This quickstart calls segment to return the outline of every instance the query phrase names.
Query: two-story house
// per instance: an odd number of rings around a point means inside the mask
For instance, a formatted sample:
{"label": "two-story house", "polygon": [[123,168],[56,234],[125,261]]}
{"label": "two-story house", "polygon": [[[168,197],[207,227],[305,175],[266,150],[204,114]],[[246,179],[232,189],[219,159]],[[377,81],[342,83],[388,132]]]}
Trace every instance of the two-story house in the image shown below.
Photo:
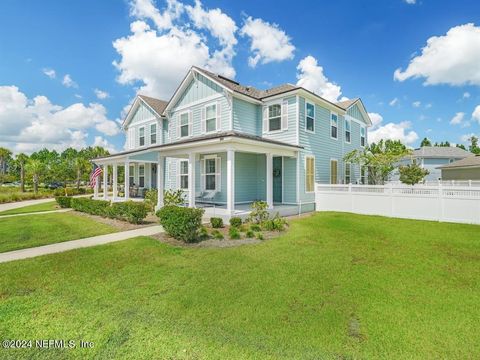
{"label": "two-story house", "polygon": [[[135,100],[123,123],[127,150],[107,157],[95,159],[96,164],[104,167],[103,177],[106,183],[108,165],[113,166],[113,202],[129,199],[132,191],[125,191],[125,196],[119,199],[117,179],[118,167],[123,167],[128,188],[185,189],[188,206],[216,205],[206,208],[208,212],[215,211],[217,215],[243,215],[254,200],[265,200],[271,209],[285,215],[314,210],[315,183],[351,183],[364,182],[366,175],[357,165],[343,163],[343,155],[354,149],[360,149],[367,145],[367,129],[371,122],[362,101],[357,99],[333,103],[301,87],[287,84],[265,90],[242,85],[235,81],[193,66],[168,102],[140,95]],[[158,191],[158,208],[163,205],[163,191]],[[109,197],[104,190],[103,198]],[[98,187],[94,194],[98,198]]]}

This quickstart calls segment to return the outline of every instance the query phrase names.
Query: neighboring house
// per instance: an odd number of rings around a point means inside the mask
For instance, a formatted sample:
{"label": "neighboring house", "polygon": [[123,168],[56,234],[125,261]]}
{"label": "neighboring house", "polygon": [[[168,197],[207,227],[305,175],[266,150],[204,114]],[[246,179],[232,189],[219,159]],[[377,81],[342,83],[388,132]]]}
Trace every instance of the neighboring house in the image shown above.
{"label": "neighboring house", "polygon": [[[137,96],[123,124],[127,136],[126,151],[94,160],[100,166],[113,165],[116,180],[118,166],[125,167],[130,186],[143,188],[185,189],[189,206],[215,204],[216,212],[220,208],[228,215],[246,210],[252,201],[265,200],[271,209],[287,209],[292,213],[314,210],[314,197],[315,183],[354,183],[363,181],[367,175],[357,165],[343,163],[343,155],[354,149],[362,149],[367,143],[367,127],[372,124],[361,99],[333,103],[301,87],[286,84],[266,90],[241,85],[235,81],[193,66],[168,102],[141,95]],[[158,207],[163,204],[163,191],[159,191]],[[119,187],[114,179],[114,194]],[[127,190],[125,198],[131,196]]]}
{"label": "neighboring house", "polygon": [[456,161],[438,168],[441,172],[442,176],[442,180],[480,180],[480,155],[473,155],[460,160]]}
{"label": "neighboring house", "polygon": [[[472,153],[457,147],[426,146],[413,150],[412,154],[404,158],[399,165],[406,165],[415,162],[423,168],[429,171],[429,175],[425,176],[425,180],[440,180],[442,177],[440,169],[438,169],[439,166],[448,164],[465,158],[471,155]],[[391,180],[395,181],[399,180],[399,173],[397,168],[391,176]]]}

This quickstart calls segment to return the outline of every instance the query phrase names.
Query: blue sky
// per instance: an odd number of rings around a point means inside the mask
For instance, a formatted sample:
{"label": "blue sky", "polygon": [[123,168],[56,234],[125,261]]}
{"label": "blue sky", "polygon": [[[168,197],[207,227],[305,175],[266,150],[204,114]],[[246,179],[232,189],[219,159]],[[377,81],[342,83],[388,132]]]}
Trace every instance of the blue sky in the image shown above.
{"label": "blue sky", "polygon": [[242,83],[264,88],[286,82],[301,84],[332,100],[361,97],[376,124],[370,133],[374,139],[382,137],[398,138],[415,147],[425,135],[435,141],[465,142],[470,134],[479,134],[480,122],[480,39],[479,17],[480,5],[478,1],[399,0],[314,2],[304,1],[287,2],[283,1],[168,1],[139,0],[133,1],[35,1],[5,0],[0,6],[0,145],[19,151],[31,152],[44,146],[61,149],[67,146],[103,145],[117,151],[123,149],[124,139],[118,125],[137,91],[166,100],[191,65],[198,65],[235,78]]}

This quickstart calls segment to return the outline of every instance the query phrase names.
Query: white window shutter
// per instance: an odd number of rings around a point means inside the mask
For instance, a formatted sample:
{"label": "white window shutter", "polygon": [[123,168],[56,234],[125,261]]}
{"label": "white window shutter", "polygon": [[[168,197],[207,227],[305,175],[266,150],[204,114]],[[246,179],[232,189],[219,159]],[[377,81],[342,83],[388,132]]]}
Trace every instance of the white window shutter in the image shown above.
{"label": "white window shutter", "polygon": [[215,179],[215,185],[216,191],[221,191],[221,158],[219,157],[216,158],[215,171],[216,172]]}
{"label": "white window shutter", "polygon": [[202,191],[205,190],[205,159],[201,159],[200,164],[200,174],[201,172],[200,181],[200,187]]}
{"label": "white window shutter", "polygon": [[206,132],[206,109],[204,106],[201,110],[201,132],[204,133]]}
{"label": "white window shutter", "polygon": [[287,130],[288,128],[288,100],[283,100],[282,104],[281,117],[282,126],[282,130]]}
{"label": "white window shutter", "polygon": [[263,109],[263,132],[268,132],[268,106],[264,106]]}
{"label": "white window shutter", "polygon": [[177,132],[177,136],[176,136],[178,140],[180,137],[181,133],[180,128],[181,130],[180,121],[181,117],[177,114],[176,116],[175,114],[175,120]]}
{"label": "white window shutter", "polygon": [[218,132],[221,128],[221,102],[219,101],[217,101],[216,106],[216,129]]}
{"label": "white window shutter", "polygon": [[189,132],[189,136],[192,136],[193,132],[193,114],[191,110],[188,113],[188,119],[189,127],[188,125]]}

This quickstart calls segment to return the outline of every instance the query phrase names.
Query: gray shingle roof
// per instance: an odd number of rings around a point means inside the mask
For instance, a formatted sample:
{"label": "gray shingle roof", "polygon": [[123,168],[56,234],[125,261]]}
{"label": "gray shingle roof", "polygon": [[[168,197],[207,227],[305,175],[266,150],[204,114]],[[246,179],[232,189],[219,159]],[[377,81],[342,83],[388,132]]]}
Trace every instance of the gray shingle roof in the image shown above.
{"label": "gray shingle roof", "polygon": [[138,95],[141,99],[147,103],[157,114],[162,115],[168,103],[167,101],[162,100],[150,97],[143,95]]}
{"label": "gray shingle roof", "polygon": [[437,168],[444,169],[457,168],[476,167],[480,167],[480,155],[472,155],[465,158],[451,163],[443,166]]}
{"label": "gray shingle roof", "polygon": [[420,158],[464,158],[471,155],[471,153],[460,148],[456,147],[448,147],[430,146],[426,146],[414,150],[412,156]]}

